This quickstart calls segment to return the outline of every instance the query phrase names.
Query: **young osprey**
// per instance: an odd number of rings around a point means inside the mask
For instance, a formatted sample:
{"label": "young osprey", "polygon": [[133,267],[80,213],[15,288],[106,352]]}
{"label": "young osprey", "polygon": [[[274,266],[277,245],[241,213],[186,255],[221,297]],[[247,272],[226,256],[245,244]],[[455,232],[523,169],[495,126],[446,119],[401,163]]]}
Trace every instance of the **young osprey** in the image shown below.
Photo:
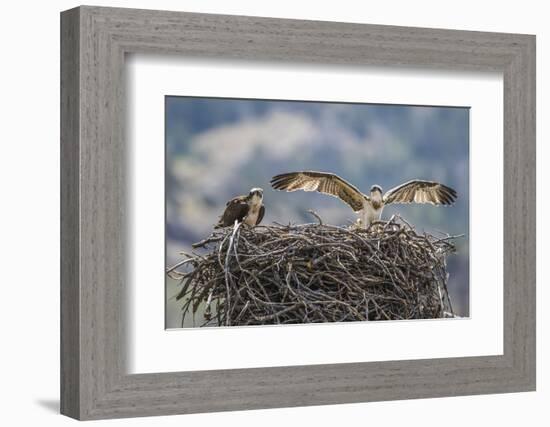
{"label": "young osprey", "polygon": [[279,190],[285,190],[290,192],[298,190],[309,191],[316,191],[339,198],[346,203],[356,212],[360,215],[359,227],[366,228],[373,222],[380,220],[384,206],[393,203],[424,203],[450,205],[456,200],[457,194],[452,188],[436,182],[420,180],[412,180],[393,188],[382,195],[382,188],[376,184],[371,187],[369,196],[360,192],[357,188],[335,174],[315,171],[304,171],[281,174],[274,176],[271,181],[272,188]]}
{"label": "young osprey", "polygon": [[217,228],[232,226],[236,222],[234,221],[243,222],[250,226],[258,225],[261,221],[265,213],[265,208],[262,203],[263,199],[263,190],[260,188],[252,188],[249,194],[247,195],[238,196],[228,201],[224,212],[220,217],[219,222],[214,226]]}

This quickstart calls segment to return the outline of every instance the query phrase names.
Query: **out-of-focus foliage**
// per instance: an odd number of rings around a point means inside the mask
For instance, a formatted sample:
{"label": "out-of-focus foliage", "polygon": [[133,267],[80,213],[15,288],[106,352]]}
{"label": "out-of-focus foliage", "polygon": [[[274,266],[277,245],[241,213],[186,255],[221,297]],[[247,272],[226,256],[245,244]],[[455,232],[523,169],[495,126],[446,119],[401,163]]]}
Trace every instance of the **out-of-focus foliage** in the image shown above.
{"label": "out-of-focus foliage", "polygon": [[[272,190],[268,182],[273,175],[296,170],[319,170],[337,173],[367,193],[372,184],[380,184],[384,190],[414,178],[440,181],[458,190],[458,201],[451,207],[434,207],[430,205],[391,205],[384,209],[383,218],[399,213],[419,231],[425,230],[433,233],[466,234],[457,244],[458,253],[449,258],[449,290],[458,315],[468,315],[469,242],[469,110],[465,108],[247,100],[181,97],[167,97],[166,102],[166,233],[168,266],[179,258],[179,251],[190,251],[190,244],[206,237],[229,199],[240,194],[245,194],[253,187],[262,187],[267,211],[263,222],[297,223],[312,222],[307,209],[315,209],[327,223],[344,225],[356,220],[353,212],[339,200],[318,194],[301,192],[285,193]],[[167,319],[178,318],[179,307],[169,302]],[[173,294],[169,283],[168,298]],[[176,310],[178,315],[170,315],[171,310]]]}

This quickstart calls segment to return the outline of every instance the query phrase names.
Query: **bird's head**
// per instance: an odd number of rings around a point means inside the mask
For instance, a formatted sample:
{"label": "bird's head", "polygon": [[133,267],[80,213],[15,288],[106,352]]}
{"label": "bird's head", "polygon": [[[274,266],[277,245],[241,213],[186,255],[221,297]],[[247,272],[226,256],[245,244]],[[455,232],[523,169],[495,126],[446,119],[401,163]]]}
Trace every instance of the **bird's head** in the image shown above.
{"label": "bird's head", "polygon": [[263,198],[263,189],[259,188],[252,188],[250,191],[249,195],[248,197],[250,201],[255,202],[261,202]]}
{"label": "bird's head", "polygon": [[377,194],[382,195],[382,188],[378,185],[373,185],[370,190],[371,196],[373,196]]}

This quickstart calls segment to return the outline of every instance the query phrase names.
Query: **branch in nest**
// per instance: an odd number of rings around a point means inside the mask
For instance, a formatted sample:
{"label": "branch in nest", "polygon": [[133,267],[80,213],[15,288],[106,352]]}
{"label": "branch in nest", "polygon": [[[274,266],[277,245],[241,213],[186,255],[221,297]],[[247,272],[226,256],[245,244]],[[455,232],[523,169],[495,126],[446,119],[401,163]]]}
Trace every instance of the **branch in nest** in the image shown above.
{"label": "branch in nest", "polygon": [[307,212],[314,216],[318,221],[319,223],[319,225],[323,225],[323,222],[321,218],[315,211],[310,209]]}

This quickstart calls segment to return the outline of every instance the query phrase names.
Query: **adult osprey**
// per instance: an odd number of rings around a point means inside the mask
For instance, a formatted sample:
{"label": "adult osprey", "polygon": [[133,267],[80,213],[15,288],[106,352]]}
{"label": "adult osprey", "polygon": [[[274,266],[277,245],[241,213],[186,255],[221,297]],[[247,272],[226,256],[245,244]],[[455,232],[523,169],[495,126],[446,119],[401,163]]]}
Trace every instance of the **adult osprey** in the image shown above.
{"label": "adult osprey", "polygon": [[265,213],[265,208],[262,203],[263,199],[263,190],[260,188],[253,188],[248,195],[238,196],[228,201],[224,212],[215,227],[216,228],[231,226],[236,222],[243,222],[250,226],[258,225],[261,221]]}
{"label": "adult osprey", "polygon": [[366,228],[374,221],[380,220],[384,206],[393,203],[424,203],[450,205],[456,200],[457,194],[452,188],[436,182],[420,180],[412,180],[393,188],[382,195],[382,188],[376,184],[371,187],[369,196],[360,192],[357,188],[335,174],[315,171],[304,171],[281,174],[274,176],[271,181],[272,188],[279,190],[285,190],[290,192],[298,190],[309,191],[316,191],[339,198],[346,203],[356,212],[360,215],[360,226]]}

